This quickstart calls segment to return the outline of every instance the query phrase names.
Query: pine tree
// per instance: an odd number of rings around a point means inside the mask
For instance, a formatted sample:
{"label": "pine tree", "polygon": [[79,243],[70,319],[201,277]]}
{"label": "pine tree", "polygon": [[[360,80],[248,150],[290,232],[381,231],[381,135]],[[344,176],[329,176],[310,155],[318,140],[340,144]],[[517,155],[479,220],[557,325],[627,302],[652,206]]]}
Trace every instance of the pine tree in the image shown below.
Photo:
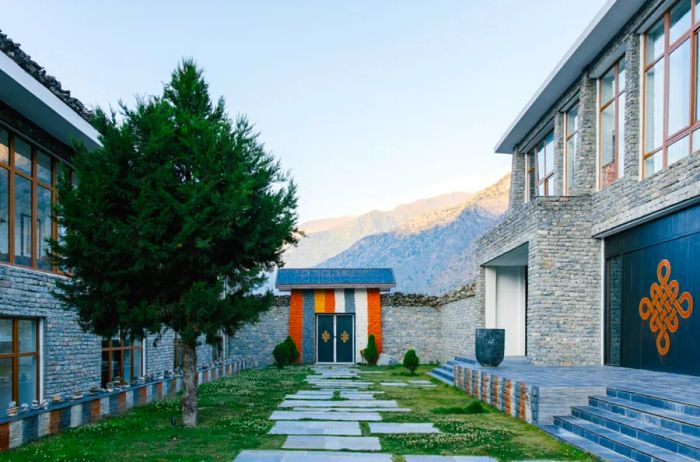
{"label": "pine tree", "polygon": [[54,257],[60,267],[70,269],[73,278],[60,283],[55,294],[76,311],[83,329],[108,337],[116,334],[138,338],[170,328],[180,336],[183,344],[184,396],[182,402],[183,424],[197,426],[196,346],[202,337],[210,343],[223,332],[231,336],[244,323],[253,321],[272,304],[272,294],[250,295],[264,280],[263,273],[280,264],[283,249],[297,242],[296,187],[275,158],[268,153],[244,116],[232,121],[226,113],[223,98],[213,103],[201,70],[187,59],[176,68],[161,95],[140,99],[132,110],[121,104],[120,114],[96,110],[95,126],[101,134],[102,148],[90,153],[78,145],[72,164],[78,181],[74,188],[66,177],[60,182],[56,214],[64,231],[61,242],[52,242]]}

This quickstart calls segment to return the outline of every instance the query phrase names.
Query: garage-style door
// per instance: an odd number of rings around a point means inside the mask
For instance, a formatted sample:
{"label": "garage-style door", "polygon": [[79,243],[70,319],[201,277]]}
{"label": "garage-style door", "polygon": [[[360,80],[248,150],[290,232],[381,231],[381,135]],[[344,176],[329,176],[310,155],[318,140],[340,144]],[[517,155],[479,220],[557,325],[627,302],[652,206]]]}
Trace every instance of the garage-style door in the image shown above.
{"label": "garage-style door", "polygon": [[605,244],[606,270],[606,364],[696,375],[700,375],[700,315],[695,305],[700,302],[700,206],[696,205],[641,225],[606,239]]}

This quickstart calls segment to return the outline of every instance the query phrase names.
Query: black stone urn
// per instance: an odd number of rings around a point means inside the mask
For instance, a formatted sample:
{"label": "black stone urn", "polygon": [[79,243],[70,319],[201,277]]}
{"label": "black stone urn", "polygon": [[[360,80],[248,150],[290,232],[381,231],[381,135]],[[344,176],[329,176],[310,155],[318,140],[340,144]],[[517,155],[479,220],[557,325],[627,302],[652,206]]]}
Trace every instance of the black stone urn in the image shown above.
{"label": "black stone urn", "polygon": [[475,348],[476,358],[480,365],[486,367],[496,367],[501,364],[504,358],[505,340],[505,330],[493,328],[477,328],[476,333]]}

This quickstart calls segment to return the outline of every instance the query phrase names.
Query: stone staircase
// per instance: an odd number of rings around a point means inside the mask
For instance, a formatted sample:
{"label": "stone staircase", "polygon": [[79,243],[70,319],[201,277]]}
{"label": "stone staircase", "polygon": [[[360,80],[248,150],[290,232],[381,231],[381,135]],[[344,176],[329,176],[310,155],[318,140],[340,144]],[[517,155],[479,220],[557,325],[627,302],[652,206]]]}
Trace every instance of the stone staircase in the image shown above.
{"label": "stone staircase", "polygon": [[452,360],[450,360],[436,368],[431,371],[428,375],[450,385],[453,385],[453,369],[454,365],[461,363],[470,364],[476,364],[475,360],[465,357],[456,357]]}
{"label": "stone staircase", "polygon": [[683,462],[700,460],[700,406],[664,399],[649,395],[611,388],[609,387],[605,396],[590,396],[588,406],[573,407],[571,415],[555,417],[553,425],[541,427],[559,439],[569,443],[608,461],[666,461]]}

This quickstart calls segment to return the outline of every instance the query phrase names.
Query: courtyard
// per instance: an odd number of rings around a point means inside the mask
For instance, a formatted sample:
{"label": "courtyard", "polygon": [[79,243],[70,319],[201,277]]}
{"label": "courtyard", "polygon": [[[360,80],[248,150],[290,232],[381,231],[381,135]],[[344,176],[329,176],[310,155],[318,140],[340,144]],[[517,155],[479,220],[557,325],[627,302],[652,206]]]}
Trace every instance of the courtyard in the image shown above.
{"label": "courtyard", "polygon": [[116,458],[133,461],[214,461],[329,460],[330,455],[320,450],[332,450],[340,460],[411,460],[410,455],[443,455],[488,456],[502,461],[536,459],[561,460],[594,460],[575,449],[558,442],[535,427],[510,417],[471,398],[454,388],[427,377],[430,366],[421,366],[414,377],[402,367],[313,367],[297,366],[279,370],[272,368],[250,370],[200,386],[200,425],[196,428],[185,428],[180,424],[178,396],[133,409],[125,414],[48,437],[1,455],[0,461],[107,461]]}

